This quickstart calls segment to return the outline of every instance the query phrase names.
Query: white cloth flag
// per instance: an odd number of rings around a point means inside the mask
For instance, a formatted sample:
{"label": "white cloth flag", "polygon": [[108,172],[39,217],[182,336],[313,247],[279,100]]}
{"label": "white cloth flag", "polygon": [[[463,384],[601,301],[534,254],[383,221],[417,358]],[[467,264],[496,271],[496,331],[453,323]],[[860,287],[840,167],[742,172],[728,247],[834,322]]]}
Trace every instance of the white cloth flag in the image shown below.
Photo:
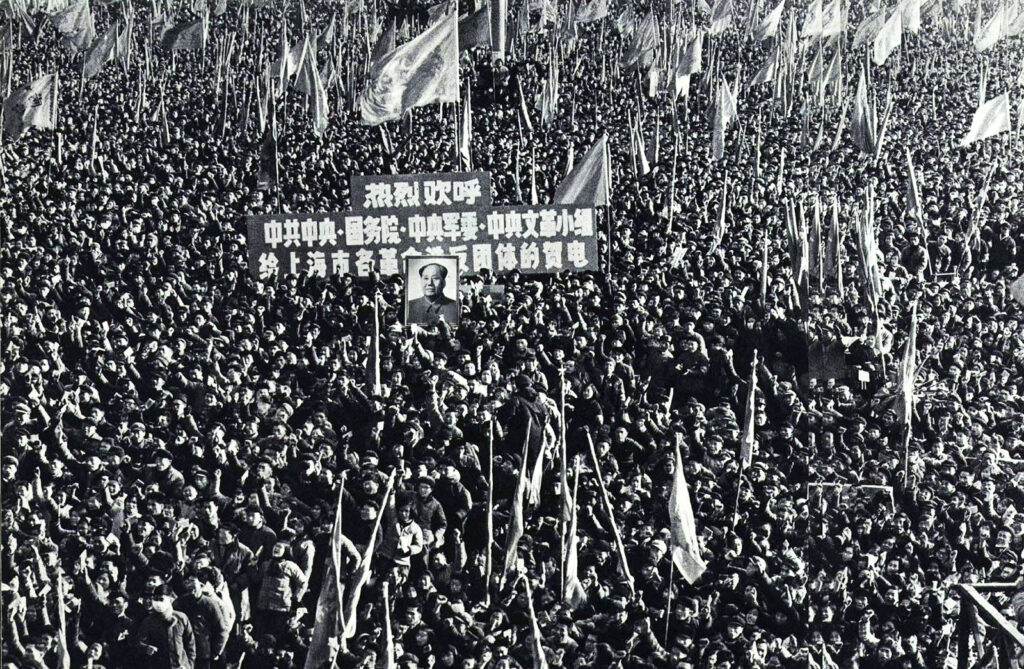
{"label": "white cloth flag", "polygon": [[762,41],[777,34],[781,19],[785,6],[785,0],[781,0],[778,4],[762,21],[757,27],[754,32],[754,38],[758,41]]}
{"label": "white cloth flag", "polygon": [[700,554],[700,547],[697,537],[694,517],[689,494],[684,475],[682,457],[677,446],[675,456],[675,469],[669,503],[669,511],[671,526],[672,546],[671,550],[673,562],[688,583],[693,584],[704,572],[707,566]]}
{"label": "white cloth flag", "polygon": [[801,33],[801,37],[807,38],[820,36],[822,33],[823,21],[821,0],[814,0],[807,10],[803,27]]}
{"label": "white cloth flag", "polygon": [[921,8],[922,4],[921,0],[904,0],[901,4],[901,8],[903,28],[908,31],[915,34],[919,32],[921,25]]}
{"label": "white cloth flag", "polygon": [[902,22],[902,11],[898,8],[893,11],[891,16],[874,40],[873,51],[873,62],[877,65],[883,65],[894,50],[901,44]]}
{"label": "white cloth flag", "polygon": [[1010,294],[1024,307],[1024,275],[1013,282],[1010,286]]}
{"label": "white cloth flag", "polygon": [[974,115],[970,130],[965,138],[961,141],[960,146],[965,147],[974,142],[982,140],[1000,133],[1011,130],[1009,94],[1005,93],[980,106]]}
{"label": "white cloth flag", "polygon": [[984,52],[993,46],[1004,36],[1007,23],[1007,12],[1005,6],[1001,5],[996,12],[984,25],[979,31],[974,40],[974,45],[977,51]]}

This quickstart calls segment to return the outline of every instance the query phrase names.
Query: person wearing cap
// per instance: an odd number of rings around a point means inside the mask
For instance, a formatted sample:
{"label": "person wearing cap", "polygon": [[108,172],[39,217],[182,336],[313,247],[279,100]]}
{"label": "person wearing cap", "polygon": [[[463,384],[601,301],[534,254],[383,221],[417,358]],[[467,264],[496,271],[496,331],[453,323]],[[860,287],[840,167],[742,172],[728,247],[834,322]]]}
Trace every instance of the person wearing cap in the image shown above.
{"label": "person wearing cap", "polygon": [[435,483],[433,478],[429,476],[423,476],[416,480],[416,497],[415,520],[423,532],[424,543],[426,548],[440,548],[444,543],[445,532],[447,528],[447,519],[444,508],[433,495]]}
{"label": "person wearing cap", "polygon": [[220,607],[212,595],[205,590],[208,586],[197,574],[191,574],[185,578],[186,593],[174,601],[174,609],[185,614],[192,625],[196,648],[195,669],[207,669],[220,659],[228,639],[229,624]]}
{"label": "person wearing cap", "polygon": [[286,541],[276,541],[269,554],[261,563],[259,567],[260,583],[254,609],[258,614],[256,618],[258,635],[271,634],[280,639],[289,629],[289,620],[298,604],[302,600],[308,585],[308,575],[290,557],[290,544]]}
{"label": "person wearing cap", "polygon": [[141,622],[136,637],[142,663],[146,666],[162,669],[194,669],[196,659],[196,644],[192,625],[187,615],[173,609],[171,596],[165,592],[159,592],[150,596],[147,601],[149,613]]}

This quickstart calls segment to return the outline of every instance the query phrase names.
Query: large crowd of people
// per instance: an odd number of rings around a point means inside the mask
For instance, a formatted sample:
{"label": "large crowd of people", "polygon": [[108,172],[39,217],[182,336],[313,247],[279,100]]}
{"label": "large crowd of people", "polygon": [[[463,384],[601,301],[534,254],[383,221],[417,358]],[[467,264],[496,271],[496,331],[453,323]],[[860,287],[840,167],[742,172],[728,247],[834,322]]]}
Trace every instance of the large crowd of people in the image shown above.
{"label": "large crowd of people", "polygon": [[[254,279],[246,258],[246,215],[347,210],[349,175],[457,170],[453,113],[428,106],[389,126],[391,147],[351,109],[353,77],[335,77],[328,130],[316,138],[301,93],[278,99],[280,179],[268,192],[256,187],[262,141],[251,84],[274,55],[283,16],[293,36],[338,25],[335,45],[319,45],[362,66],[387,12],[408,13],[410,7],[368,2],[231,3],[210,21],[208,48],[168,53],[148,46],[150,12],[194,9],[135,2],[131,52],[80,84],[81,60],[38,13],[34,25],[6,24],[6,92],[45,71],[61,73],[58,126],[2,145],[2,515],[3,667],[307,668],[337,512],[342,530],[339,581],[350,590],[366,559],[373,561],[350,634],[334,635],[324,667],[540,667],[536,639],[549,667],[945,667],[956,660],[957,583],[1020,580],[1024,543],[1024,311],[1007,289],[1024,267],[1024,154],[1020,129],[961,149],[984,75],[989,96],[1010,90],[1020,109],[1024,37],[1008,38],[981,55],[970,44],[973,9],[941,2],[884,66],[872,66],[872,89],[894,101],[880,157],[864,157],[840,129],[864,54],[846,46],[841,92],[821,104],[807,90],[781,105],[770,86],[746,86],[772,44],[750,40],[744,16],[757,8],[736,2],[733,27],[706,41],[705,65],[740,83],[738,113],[721,162],[712,160],[707,108],[715,76],[694,74],[686,96],[650,90],[647,75],[614,67],[628,41],[621,2],[602,21],[517,33],[500,73],[485,48],[462,53],[462,83],[473,90],[473,165],[492,174],[495,204],[515,203],[535,185],[542,201],[601,133],[610,134],[613,181],[602,272],[483,276],[463,286],[459,327],[402,325],[402,277],[296,276],[265,282]],[[802,306],[793,284],[785,203],[815,198],[837,209],[843,254]],[[692,585],[672,567],[669,498],[679,448],[707,571]],[[866,301],[855,231],[868,185],[874,190],[883,296],[875,313]],[[499,579],[526,440],[530,460],[547,451],[542,489],[525,505],[525,531],[506,579]],[[571,606],[563,597],[562,458],[576,496],[579,577],[586,600]],[[546,126],[522,127],[518,89],[534,101],[555,58],[561,59],[558,112]],[[916,304],[918,369],[909,443],[897,402],[900,363]],[[740,446],[751,369],[757,381],[753,464],[743,467]],[[905,151],[921,171],[921,212],[911,216],[905,198]],[[380,305],[380,391],[368,379],[375,300]],[[652,170],[634,173],[630,129],[638,120]],[[99,33],[125,14],[126,3],[92,3]],[[991,599],[1008,617],[1024,624],[1024,601],[1010,592]],[[236,40],[230,76],[213,63],[228,38]],[[683,2],[671,12],[679,22],[708,19]],[[726,181],[730,191],[720,242],[714,233]],[[847,40],[869,8],[852,2]],[[784,25],[802,18],[802,6],[787,8]]]}

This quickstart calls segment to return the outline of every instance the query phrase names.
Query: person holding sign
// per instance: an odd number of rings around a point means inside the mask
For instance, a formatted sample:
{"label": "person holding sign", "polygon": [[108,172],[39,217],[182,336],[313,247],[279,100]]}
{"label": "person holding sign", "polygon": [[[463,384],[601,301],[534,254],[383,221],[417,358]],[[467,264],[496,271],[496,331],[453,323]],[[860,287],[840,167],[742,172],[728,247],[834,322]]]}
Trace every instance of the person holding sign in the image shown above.
{"label": "person holding sign", "polygon": [[[433,325],[443,318],[448,323],[455,326],[458,322],[460,314],[458,301],[444,292],[448,284],[447,279],[450,271],[457,271],[457,257],[433,257],[412,259],[408,262],[406,274],[407,295],[406,324]],[[413,298],[413,271],[418,273],[421,297]],[[458,286],[457,276],[453,285]]]}

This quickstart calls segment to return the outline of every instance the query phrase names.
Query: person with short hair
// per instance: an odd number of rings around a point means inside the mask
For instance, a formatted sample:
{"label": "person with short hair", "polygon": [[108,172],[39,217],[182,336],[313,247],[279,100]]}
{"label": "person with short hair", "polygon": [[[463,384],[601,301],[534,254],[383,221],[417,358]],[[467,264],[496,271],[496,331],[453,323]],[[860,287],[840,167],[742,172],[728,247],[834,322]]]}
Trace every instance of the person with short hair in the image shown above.
{"label": "person with short hair", "polygon": [[174,610],[172,597],[163,590],[150,596],[147,601],[148,608],[150,612],[142,621],[137,634],[138,646],[142,655],[139,664],[154,669],[194,669],[196,658],[196,644],[192,625],[187,615],[183,612]]}
{"label": "person with short hair", "polygon": [[409,301],[408,306],[408,322],[424,325],[433,325],[442,319],[447,323],[453,325],[459,321],[459,305],[457,301],[444,294],[447,283],[448,269],[444,264],[434,262],[426,264],[419,268],[419,273],[423,296]]}

